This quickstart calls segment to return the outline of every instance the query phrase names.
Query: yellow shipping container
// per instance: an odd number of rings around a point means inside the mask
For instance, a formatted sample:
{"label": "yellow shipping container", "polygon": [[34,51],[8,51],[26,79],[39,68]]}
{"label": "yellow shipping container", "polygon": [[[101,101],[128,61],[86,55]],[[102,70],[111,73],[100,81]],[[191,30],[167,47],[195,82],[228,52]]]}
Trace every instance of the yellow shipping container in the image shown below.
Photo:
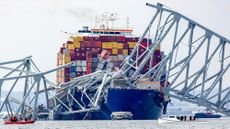
{"label": "yellow shipping container", "polygon": [[74,78],[70,78],[70,81],[74,80]]}
{"label": "yellow shipping container", "polygon": [[112,48],[117,48],[117,42],[111,42],[112,44]]}
{"label": "yellow shipping container", "polygon": [[118,49],[112,49],[112,54],[118,54]]}
{"label": "yellow shipping container", "polygon": [[117,48],[119,49],[123,49],[123,44],[121,43],[117,43]]}
{"label": "yellow shipping container", "polygon": [[78,42],[74,42],[75,49],[76,48],[80,48],[80,43]]}
{"label": "yellow shipping container", "polygon": [[64,62],[66,63],[64,64],[69,63],[71,62],[71,58],[69,56],[65,56]]}
{"label": "yellow shipping container", "polygon": [[123,50],[123,55],[128,55],[128,50],[126,49]]}
{"label": "yellow shipping container", "polygon": [[102,42],[102,48],[107,48],[107,42]]}
{"label": "yellow shipping container", "polygon": [[159,44],[156,49],[157,50],[161,51],[160,50],[160,44]]}
{"label": "yellow shipping container", "polygon": [[113,43],[115,42],[102,42],[102,48],[106,48],[111,49],[113,48]]}
{"label": "yellow shipping container", "polygon": [[74,44],[68,44],[68,49],[73,50],[74,50],[75,46],[74,48]]}
{"label": "yellow shipping container", "polygon": [[107,48],[112,49],[113,47],[113,42],[108,42],[107,44]]}
{"label": "yellow shipping container", "polygon": [[134,48],[136,44],[136,42],[128,42],[129,46],[129,48]]}
{"label": "yellow shipping container", "polygon": [[72,39],[74,43],[76,42],[83,41],[83,36],[74,36],[76,37],[72,36],[70,38]]}

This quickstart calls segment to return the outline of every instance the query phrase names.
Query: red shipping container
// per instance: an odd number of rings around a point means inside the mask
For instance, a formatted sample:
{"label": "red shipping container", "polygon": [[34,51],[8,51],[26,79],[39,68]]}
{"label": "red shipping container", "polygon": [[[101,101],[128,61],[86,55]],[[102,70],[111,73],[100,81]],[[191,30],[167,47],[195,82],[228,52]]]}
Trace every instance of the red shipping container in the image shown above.
{"label": "red shipping container", "polygon": [[96,45],[94,46],[101,48],[102,46],[102,45],[101,41],[96,41],[95,43]]}
{"label": "red shipping container", "polygon": [[77,53],[79,54],[76,54],[75,58],[76,56],[76,60],[83,60],[83,58],[81,54],[82,53]]}
{"label": "red shipping container", "polygon": [[118,54],[123,54],[123,49],[118,49]]}
{"label": "red shipping container", "polygon": [[86,59],[86,54],[85,53],[81,53],[81,58],[82,60]]}
{"label": "red shipping container", "polygon": [[106,49],[110,55],[111,53],[112,55],[112,49]]}
{"label": "red shipping container", "polygon": [[80,47],[82,48],[86,47],[86,45],[84,41],[80,41]]}
{"label": "red shipping container", "polygon": [[123,46],[124,49],[128,49],[129,47],[128,43],[124,43]]}
{"label": "red shipping container", "polygon": [[84,36],[83,39],[85,41],[98,41],[99,39],[99,37],[86,36]]}
{"label": "red shipping container", "polygon": [[88,41],[85,41],[85,47],[89,47],[88,48],[92,47],[92,42]]}
{"label": "red shipping container", "polygon": [[93,59],[92,61],[92,58],[86,58],[87,63],[92,63]]}
{"label": "red shipping container", "polygon": [[126,38],[124,37],[126,36],[116,36],[115,39],[116,42],[124,43]]}
{"label": "red shipping container", "polygon": [[100,36],[100,41],[103,42],[111,42],[115,41],[115,36]]}
{"label": "red shipping container", "polygon": [[146,48],[147,46],[147,42],[144,42],[142,41],[141,45]]}
{"label": "red shipping container", "polygon": [[128,37],[130,38],[126,38],[125,41],[126,42],[137,42],[138,41],[138,37]]}
{"label": "red shipping container", "polygon": [[91,53],[92,49],[93,48],[86,48],[86,52],[90,51]]}
{"label": "red shipping container", "polygon": [[92,73],[92,69],[87,69],[86,72],[86,74],[88,74]]}
{"label": "red shipping container", "polygon": [[91,41],[91,47],[96,48],[97,46],[96,45],[96,41]]}
{"label": "red shipping container", "polygon": [[70,68],[66,68],[64,69],[65,75],[66,75],[70,73]]}
{"label": "red shipping container", "polygon": [[102,52],[102,48],[97,48],[98,52],[97,50],[97,54],[100,54]]}
{"label": "red shipping container", "polygon": [[80,48],[80,53],[85,53],[86,52],[86,48],[82,47],[84,48]]}
{"label": "red shipping container", "polygon": [[86,58],[92,58],[92,53],[93,52],[90,51],[86,52]]}
{"label": "red shipping container", "polygon": [[71,60],[72,61],[76,60],[76,58],[75,54],[70,54]]}
{"label": "red shipping container", "polygon": [[91,69],[92,67],[92,63],[87,63],[87,69]]}
{"label": "red shipping container", "polygon": [[80,48],[75,48],[75,53],[80,53]]}
{"label": "red shipping container", "polygon": [[92,52],[94,53],[98,53],[99,52],[98,48],[92,48]]}

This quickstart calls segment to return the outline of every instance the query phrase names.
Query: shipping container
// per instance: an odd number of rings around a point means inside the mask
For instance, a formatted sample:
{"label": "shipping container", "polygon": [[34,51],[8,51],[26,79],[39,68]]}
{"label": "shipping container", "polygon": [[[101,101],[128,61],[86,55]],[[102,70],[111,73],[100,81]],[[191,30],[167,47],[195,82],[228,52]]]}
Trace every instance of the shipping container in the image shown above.
{"label": "shipping container", "polygon": [[[138,41],[139,38],[137,37],[113,36],[108,36],[103,35],[99,36],[71,36],[69,41],[68,41],[61,46],[58,54],[57,55],[57,65],[63,65],[72,61],[75,62],[73,66],[57,72],[57,83],[61,83],[65,81],[65,82],[71,80],[75,77],[78,77],[87,74],[89,74],[104,66],[101,61],[100,57],[106,60],[110,58],[111,62],[111,71],[115,67],[119,68],[124,60],[132,51]],[[158,45],[151,61],[152,65],[154,66],[161,61],[162,55],[160,51],[160,45]],[[152,40],[144,38],[138,51],[140,55],[152,44]],[[148,61],[141,72],[144,73],[148,71],[149,67],[150,61]]]}

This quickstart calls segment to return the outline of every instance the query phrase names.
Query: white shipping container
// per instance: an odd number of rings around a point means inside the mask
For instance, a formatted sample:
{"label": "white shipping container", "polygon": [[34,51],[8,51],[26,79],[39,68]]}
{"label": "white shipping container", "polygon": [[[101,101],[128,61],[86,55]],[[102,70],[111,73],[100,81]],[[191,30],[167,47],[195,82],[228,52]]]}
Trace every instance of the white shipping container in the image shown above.
{"label": "white shipping container", "polygon": [[81,60],[77,60],[76,62],[76,66],[80,67],[81,65],[82,67],[82,61]]}
{"label": "white shipping container", "polygon": [[124,60],[124,56],[122,55],[118,55],[118,59],[119,61],[123,61]]}
{"label": "white shipping container", "polygon": [[82,67],[82,71],[85,72],[86,71],[86,67]]}
{"label": "white shipping container", "polygon": [[80,67],[76,67],[76,71],[79,72],[83,71],[82,70],[82,68]]}
{"label": "white shipping container", "polygon": [[86,60],[82,60],[82,66],[87,66],[87,64]]}

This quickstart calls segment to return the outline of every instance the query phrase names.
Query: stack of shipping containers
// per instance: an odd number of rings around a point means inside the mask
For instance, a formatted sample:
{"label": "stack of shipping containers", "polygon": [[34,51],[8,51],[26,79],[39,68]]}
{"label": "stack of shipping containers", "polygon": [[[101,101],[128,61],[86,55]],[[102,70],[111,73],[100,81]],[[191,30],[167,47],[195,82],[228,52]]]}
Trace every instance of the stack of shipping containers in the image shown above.
{"label": "stack of shipping containers", "polygon": [[[97,66],[102,50],[107,50],[110,54],[110,60],[113,64],[114,68],[117,67],[119,68],[124,59],[131,53],[136,44],[138,40],[138,37],[113,36],[77,36],[73,37],[70,37],[71,40],[64,43],[59,52],[57,55],[57,66],[72,62],[73,60],[75,65],[68,68],[66,68],[57,72],[57,83],[67,82],[72,80],[76,77],[91,73],[96,71]],[[160,62],[161,58],[160,47],[158,47],[154,54],[152,62],[153,66]],[[146,47],[152,43],[151,40],[147,41],[147,39],[144,39],[141,44],[145,47]],[[147,71],[148,71],[149,67],[147,64],[142,71],[143,73]],[[145,52],[145,48],[140,48],[139,51],[140,55],[144,50]]]}

